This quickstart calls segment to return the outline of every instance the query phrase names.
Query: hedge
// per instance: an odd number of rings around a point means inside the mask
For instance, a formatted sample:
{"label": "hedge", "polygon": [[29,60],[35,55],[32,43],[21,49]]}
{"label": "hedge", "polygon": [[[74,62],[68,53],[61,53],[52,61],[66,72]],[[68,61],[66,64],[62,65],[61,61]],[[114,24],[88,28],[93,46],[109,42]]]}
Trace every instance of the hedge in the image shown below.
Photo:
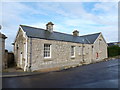
{"label": "hedge", "polygon": [[109,46],[108,49],[108,57],[111,57],[120,55],[120,47],[117,45],[112,45],[114,46]]}

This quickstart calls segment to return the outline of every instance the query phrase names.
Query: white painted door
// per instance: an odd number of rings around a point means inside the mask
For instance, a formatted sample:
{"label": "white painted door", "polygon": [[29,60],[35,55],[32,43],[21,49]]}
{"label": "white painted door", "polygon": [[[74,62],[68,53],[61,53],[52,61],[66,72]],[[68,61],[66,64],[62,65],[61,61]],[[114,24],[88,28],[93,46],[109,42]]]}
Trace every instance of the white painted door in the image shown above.
{"label": "white painted door", "polygon": [[24,59],[24,65],[23,63],[24,67],[24,71],[27,71],[27,45],[28,44],[24,43],[24,57],[25,61]]}
{"label": "white painted door", "polygon": [[22,52],[20,52],[20,66],[22,69]]}
{"label": "white painted door", "polygon": [[24,71],[26,71],[27,64],[27,60],[26,57],[27,59],[26,54],[27,54],[26,51],[27,47],[26,49],[26,43],[24,43],[24,60],[25,58],[24,65]]}

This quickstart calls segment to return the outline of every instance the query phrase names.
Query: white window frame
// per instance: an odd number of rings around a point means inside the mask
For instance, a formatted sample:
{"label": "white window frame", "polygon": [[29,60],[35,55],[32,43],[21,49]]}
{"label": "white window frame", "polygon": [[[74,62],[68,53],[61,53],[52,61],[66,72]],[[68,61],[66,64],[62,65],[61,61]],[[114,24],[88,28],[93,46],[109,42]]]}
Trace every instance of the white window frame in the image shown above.
{"label": "white window frame", "polygon": [[[44,58],[51,58],[51,44],[44,44],[44,50],[43,54]],[[46,48],[48,48],[47,46],[45,49],[45,45],[48,45],[49,47],[49,49],[47,51]],[[45,54],[46,52],[46,56]],[[48,55],[48,56],[47,57],[47,55]]]}
{"label": "white window frame", "polygon": [[[71,46],[71,57],[75,57],[75,46]],[[73,47],[73,52],[72,50]],[[73,54],[73,55],[72,56],[72,54]]]}

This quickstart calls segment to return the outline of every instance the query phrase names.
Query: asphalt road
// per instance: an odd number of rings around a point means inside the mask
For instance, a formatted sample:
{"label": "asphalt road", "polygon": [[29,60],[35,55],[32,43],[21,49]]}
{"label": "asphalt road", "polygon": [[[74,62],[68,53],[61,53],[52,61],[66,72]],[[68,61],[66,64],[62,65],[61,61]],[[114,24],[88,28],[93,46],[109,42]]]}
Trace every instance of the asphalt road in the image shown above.
{"label": "asphalt road", "polygon": [[94,64],[87,65],[74,68],[66,70],[54,72],[46,73],[37,75],[29,76],[17,77],[7,78],[3,78],[3,88],[118,88],[118,66],[119,66],[118,62],[119,60],[117,58],[116,60],[112,60],[105,62],[101,62]]}

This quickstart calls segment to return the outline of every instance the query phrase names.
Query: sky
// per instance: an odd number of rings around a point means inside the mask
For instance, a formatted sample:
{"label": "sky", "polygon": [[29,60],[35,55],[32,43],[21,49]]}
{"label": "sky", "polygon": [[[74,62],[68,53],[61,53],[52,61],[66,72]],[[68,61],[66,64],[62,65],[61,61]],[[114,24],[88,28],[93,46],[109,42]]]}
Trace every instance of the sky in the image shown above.
{"label": "sky", "polygon": [[2,13],[0,13],[0,21],[2,21],[2,28],[1,32],[5,34],[8,38],[6,40],[6,49],[10,50],[8,51],[13,51],[12,43],[14,42],[18,29],[20,24],[25,25],[41,28],[46,28],[46,24],[50,21],[54,23],[54,31],[62,32],[65,33],[72,34],[73,30],[78,30],[80,36],[83,35],[95,33],[99,32],[103,32],[102,33],[104,37],[107,42],[113,42],[118,41],[118,3],[116,2],[3,2],[1,3],[2,9]]}

